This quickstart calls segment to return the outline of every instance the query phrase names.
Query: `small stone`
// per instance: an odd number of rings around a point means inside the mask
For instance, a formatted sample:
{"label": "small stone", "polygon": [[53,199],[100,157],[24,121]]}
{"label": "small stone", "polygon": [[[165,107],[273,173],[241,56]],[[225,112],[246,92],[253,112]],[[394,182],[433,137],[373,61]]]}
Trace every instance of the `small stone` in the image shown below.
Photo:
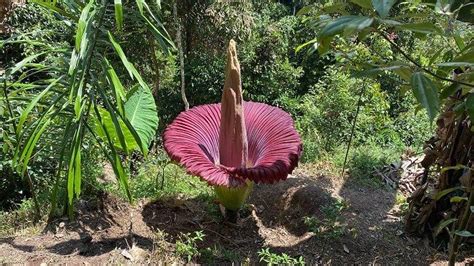
{"label": "small stone", "polygon": [[346,253],[350,253],[350,252],[346,245],[344,244],[343,243],[343,248]]}
{"label": "small stone", "polygon": [[133,257],[128,251],[124,249],[123,251],[122,249],[121,255],[130,260],[133,261]]}
{"label": "small stone", "polygon": [[60,222],[59,224],[59,228],[64,228],[65,227],[65,223],[64,222]]}

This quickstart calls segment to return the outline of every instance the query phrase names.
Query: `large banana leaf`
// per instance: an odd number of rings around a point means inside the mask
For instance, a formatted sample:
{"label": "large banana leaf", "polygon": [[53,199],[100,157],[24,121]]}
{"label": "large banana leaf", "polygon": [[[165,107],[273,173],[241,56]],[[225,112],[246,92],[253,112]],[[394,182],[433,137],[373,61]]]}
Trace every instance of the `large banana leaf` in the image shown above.
{"label": "large banana leaf", "polygon": [[[140,138],[141,142],[147,147],[150,145],[156,132],[156,129],[158,125],[158,118],[156,110],[156,106],[152,94],[145,89],[138,87],[130,91],[124,106],[126,119],[128,120],[135,130]],[[118,149],[128,153],[135,150],[139,150],[140,148],[135,139],[123,120],[119,119],[120,129],[123,133],[126,147],[122,145],[118,135],[110,113],[106,108],[99,108],[99,112],[104,125],[116,149]],[[106,135],[103,128],[96,118],[95,121],[95,130],[97,135],[104,140],[106,140]]]}
{"label": "large banana leaf", "polygon": [[150,91],[144,88],[140,87],[135,87],[128,95],[127,100],[125,104],[125,115],[128,120],[138,134],[143,144],[147,147],[151,144],[152,141],[155,136],[156,130],[158,126],[158,118],[154,98]]}

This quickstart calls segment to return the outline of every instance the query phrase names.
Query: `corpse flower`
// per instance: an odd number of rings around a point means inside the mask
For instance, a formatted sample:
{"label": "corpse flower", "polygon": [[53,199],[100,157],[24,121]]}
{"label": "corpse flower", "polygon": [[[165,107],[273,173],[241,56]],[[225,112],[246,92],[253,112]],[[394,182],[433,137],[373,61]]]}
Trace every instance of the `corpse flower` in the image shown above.
{"label": "corpse flower", "polygon": [[248,196],[254,183],[265,183],[270,184],[286,179],[297,165],[302,149],[300,136],[295,130],[291,116],[282,110],[262,103],[243,101],[239,60],[238,62],[235,42],[231,39],[227,52],[227,65],[225,71],[226,76],[221,103],[198,106],[183,112],[166,128],[163,137],[165,150],[173,160],[185,167],[188,173],[198,176],[210,185],[214,186],[218,200],[226,208],[226,215],[229,220],[235,220],[238,212]]}

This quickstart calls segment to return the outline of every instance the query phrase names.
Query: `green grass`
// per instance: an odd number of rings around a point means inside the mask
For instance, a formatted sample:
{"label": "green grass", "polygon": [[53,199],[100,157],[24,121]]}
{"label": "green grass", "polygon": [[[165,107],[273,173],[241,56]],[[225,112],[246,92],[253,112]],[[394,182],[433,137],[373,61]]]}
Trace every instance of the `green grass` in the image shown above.
{"label": "green grass", "polygon": [[[30,235],[38,233],[41,231],[41,227],[44,223],[46,219],[46,213],[41,213],[40,221],[35,224],[35,209],[33,206],[33,199],[24,199],[19,205],[18,209],[8,212],[4,212],[0,211],[0,237],[5,237],[15,235]],[[41,209],[48,210],[47,206],[43,206]]]}
{"label": "green grass", "polygon": [[[400,148],[394,147],[381,147],[374,144],[362,146],[352,148],[346,165],[346,169],[349,176],[355,183],[364,187],[377,188],[384,188],[384,184],[378,175],[376,175],[376,171],[393,162],[400,160],[400,155],[404,152]],[[342,154],[337,154],[336,165],[342,166],[344,158]]]}
{"label": "green grass", "polygon": [[[130,178],[129,183],[130,191],[133,199],[139,199],[143,198],[150,199],[155,199],[176,197],[187,198],[199,198],[205,201],[215,198],[213,189],[197,177],[186,174],[183,168],[175,164],[170,163],[168,164],[151,157],[142,163],[138,171],[137,175]],[[120,195],[125,198],[125,193],[114,184],[108,184],[103,188],[107,191]]]}
{"label": "green grass", "polygon": [[402,216],[406,215],[408,212],[409,206],[409,202],[408,204],[407,199],[402,193],[398,192],[397,192],[395,200],[395,206],[397,206],[399,211],[398,215]]}
{"label": "green grass", "polygon": [[176,242],[175,248],[175,252],[178,257],[181,257],[187,260],[187,262],[191,262],[195,258],[199,257],[202,254],[198,248],[198,242],[203,242],[205,235],[202,231],[196,231],[192,233],[185,233],[187,234],[181,233],[181,234]]}

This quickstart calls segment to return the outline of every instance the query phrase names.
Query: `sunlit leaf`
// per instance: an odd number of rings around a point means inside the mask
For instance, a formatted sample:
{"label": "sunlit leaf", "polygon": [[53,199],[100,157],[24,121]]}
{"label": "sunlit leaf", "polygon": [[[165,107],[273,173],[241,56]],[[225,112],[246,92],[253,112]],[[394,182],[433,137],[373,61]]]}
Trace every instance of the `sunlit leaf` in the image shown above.
{"label": "sunlit leaf", "polygon": [[436,226],[433,233],[435,237],[436,236],[439,235],[443,230],[445,228],[449,225],[458,220],[457,218],[451,218],[442,221]]}
{"label": "sunlit leaf", "polygon": [[453,196],[455,197],[451,197],[450,200],[451,203],[457,203],[463,201],[467,201],[468,199],[467,197]]}
{"label": "sunlit leaf", "polygon": [[141,140],[144,145],[149,146],[155,135],[158,124],[158,118],[157,114],[156,107],[153,95],[148,91],[142,88],[138,88],[130,94],[125,104],[125,113],[126,117],[138,134]]}
{"label": "sunlit leaf", "polygon": [[460,231],[455,231],[455,234],[460,236],[463,237],[469,238],[470,237],[474,237],[474,234],[466,230],[458,230]]}
{"label": "sunlit leaf", "polygon": [[411,86],[412,84],[414,94],[419,103],[426,109],[429,117],[432,122],[438,113],[440,104],[438,91],[434,83],[421,72],[416,72],[412,75],[411,82]]}
{"label": "sunlit leaf", "polygon": [[87,25],[87,21],[89,16],[89,12],[94,4],[94,0],[90,0],[87,5],[83,9],[78,22],[77,26],[75,42],[75,47],[76,51],[80,51],[81,44],[85,30]]}
{"label": "sunlit leaf", "polygon": [[443,197],[452,192],[457,190],[461,190],[464,188],[460,187],[453,187],[455,188],[451,188],[445,189],[439,192],[434,196],[434,200],[438,201],[439,200]]}
{"label": "sunlit leaf", "polygon": [[373,18],[362,16],[342,16],[330,22],[320,31],[318,36],[321,38],[324,38],[338,34],[339,34],[345,31],[359,31],[366,28],[371,26],[374,20]]}
{"label": "sunlit leaf", "polygon": [[440,63],[436,64],[437,66],[450,67],[473,67],[474,65],[474,63],[468,62],[442,62],[444,63]]}
{"label": "sunlit leaf", "polygon": [[114,0],[115,17],[117,26],[118,29],[121,30],[123,26],[123,15],[122,0]]}
{"label": "sunlit leaf", "polygon": [[318,41],[315,37],[315,39],[313,39],[307,42],[296,47],[295,52],[296,53],[297,53],[302,49],[309,45],[316,43]]}
{"label": "sunlit leaf", "polygon": [[396,0],[372,0],[372,4],[375,9],[380,16],[380,17],[384,18],[388,16],[393,5],[395,4]]}
{"label": "sunlit leaf", "polygon": [[396,27],[400,29],[408,30],[414,32],[425,34],[441,34],[442,30],[432,23],[427,22],[424,22],[420,23],[410,23],[397,25]]}

